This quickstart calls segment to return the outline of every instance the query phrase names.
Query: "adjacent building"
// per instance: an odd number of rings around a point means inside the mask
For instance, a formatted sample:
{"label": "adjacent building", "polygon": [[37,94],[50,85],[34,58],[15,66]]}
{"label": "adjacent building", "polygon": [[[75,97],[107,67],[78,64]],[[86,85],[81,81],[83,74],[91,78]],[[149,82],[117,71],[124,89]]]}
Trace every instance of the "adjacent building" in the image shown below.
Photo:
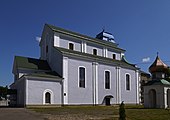
{"label": "adjacent building", "polygon": [[140,100],[139,89],[140,80],[139,69],[134,65],[129,63],[125,58],[125,49],[119,48],[112,34],[104,31],[100,33],[94,38],[84,35],[51,25],[45,24],[41,38],[40,44],[40,59],[35,58],[31,58],[20,56],[15,56],[14,61],[13,67],[14,81],[10,87],[17,90],[16,100],[16,104],[21,106],[34,105],[103,105],[118,104],[123,101],[127,104],[139,104]]}
{"label": "adjacent building", "polygon": [[147,82],[151,80],[151,75],[150,74],[143,71],[140,71],[140,85],[139,83],[140,87],[139,85],[140,93],[140,104],[142,104],[143,106],[144,102],[144,88],[145,84],[149,83]]}
{"label": "adjacent building", "polygon": [[170,71],[169,66],[164,63],[159,57],[158,54],[155,60],[151,66],[150,65],[149,70],[152,75],[152,80],[151,80],[145,84],[144,89],[144,106],[147,108],[166,108],[170,107],[170,81],[169,83]]}

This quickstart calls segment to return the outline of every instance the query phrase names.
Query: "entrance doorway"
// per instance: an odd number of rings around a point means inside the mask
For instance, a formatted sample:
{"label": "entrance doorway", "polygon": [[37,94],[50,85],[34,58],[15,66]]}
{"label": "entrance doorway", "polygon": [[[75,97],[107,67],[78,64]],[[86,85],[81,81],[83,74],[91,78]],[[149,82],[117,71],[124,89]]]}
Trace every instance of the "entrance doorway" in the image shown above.
{"label": "entrance doorway", "polygon": [[150,108],[156,108],[156,91],[153,89],[152,88],[149,92],[149,102]]}
{"label": "entrance doorway", "polygon": [[110,102],[110,98],[107,98],[105,99],[106,103],[107,106],[111,105]]}
{"label": "entrance doorway", "polygon": [[106,97],[105,95],[104,101],[105,99],[105,104],[106,106],[110,106],[111,104],[111,98],[113,98],[113,96],[111,95],[107,95]]}
{"label": "entrance doorway", "polygon": [[168,89],[167,92],[167,107],[170,108],[170,89]]}

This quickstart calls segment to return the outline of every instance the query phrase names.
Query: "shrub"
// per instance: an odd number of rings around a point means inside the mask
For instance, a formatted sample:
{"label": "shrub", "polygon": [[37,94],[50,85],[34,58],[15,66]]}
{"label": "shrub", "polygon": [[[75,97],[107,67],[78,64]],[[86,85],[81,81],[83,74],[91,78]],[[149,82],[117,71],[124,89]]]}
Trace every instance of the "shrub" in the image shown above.
{"label": "shrub", "polygon": [[119,120],[126,120],[126,116],[125,112],[124,103],[122,102],[124,102],[123,100],[119,107]]}

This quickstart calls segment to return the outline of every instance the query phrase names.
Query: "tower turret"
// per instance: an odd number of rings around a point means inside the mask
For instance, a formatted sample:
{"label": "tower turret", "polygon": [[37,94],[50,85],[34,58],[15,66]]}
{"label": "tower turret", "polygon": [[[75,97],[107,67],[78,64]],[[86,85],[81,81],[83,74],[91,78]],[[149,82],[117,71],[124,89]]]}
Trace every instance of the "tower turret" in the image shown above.
{"label": "tower turret", "polygon": [[96,34],[96,38],[107,41],[114,43],[115,43],[114,38],[114,36],[110,33],[109,32],[105,32],[104,28],[103,31],[97,35]]}
{"label": "tower turret", "polygon": [[159,57],[158,54],[155,60],[151,66],[149,67],[149,71],[152,75],[152,79],[158,79],[165,78],[167,75],[169,71],[169,67],[163,62],[162,61]]}

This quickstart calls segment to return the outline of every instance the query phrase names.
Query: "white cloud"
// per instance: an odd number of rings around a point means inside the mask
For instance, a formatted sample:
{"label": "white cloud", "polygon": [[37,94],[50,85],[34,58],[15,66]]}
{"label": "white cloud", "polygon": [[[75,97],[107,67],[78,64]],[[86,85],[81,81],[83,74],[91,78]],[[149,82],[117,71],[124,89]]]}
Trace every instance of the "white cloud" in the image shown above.
{"label": "white cloud", "polygon": [[41,37],[36,37],[36,41],[40,42],[41,41]]}
{"label": "white cloud", "polygon": [[143,58],[142,61],[143,62],[150,62],[150,57],[145,57],[147,58]]}

